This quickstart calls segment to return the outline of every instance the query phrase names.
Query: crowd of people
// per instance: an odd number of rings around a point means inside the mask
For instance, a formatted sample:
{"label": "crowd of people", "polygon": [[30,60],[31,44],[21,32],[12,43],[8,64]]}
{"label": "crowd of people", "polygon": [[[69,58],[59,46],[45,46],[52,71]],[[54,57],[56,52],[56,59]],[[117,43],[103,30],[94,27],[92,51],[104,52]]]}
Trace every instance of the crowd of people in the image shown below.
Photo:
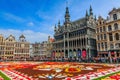
{"label": "crowd of people", "polygon": [[82,62],[91,63],[89,62],[94,63],[120,63],[120,57],[110,57],[112,58],[108,57],[98,57],[100,56],[96,57],[85,58],[81,57],[68,57],[70,58],[66,57],[53,57],[39,56],[34,56],[36,57],[31,57],[27,59],[22,58],[22,59],[8,60],[0,59],[2,61],[47,61],[60,62]]}
{"label": "crowd of people", "polygon": [[85,63],[89,62],[100,63],[120,63],[120,57],[116,58],[117,57],[110,57],[112,58],[108,57],[93,57],[89,58],[75,57],[68,57],[70,58],[64,57],[35,57],[30,59],[33,61],[53,61],[57,62],[55,61],[62,62],[87,62]]}

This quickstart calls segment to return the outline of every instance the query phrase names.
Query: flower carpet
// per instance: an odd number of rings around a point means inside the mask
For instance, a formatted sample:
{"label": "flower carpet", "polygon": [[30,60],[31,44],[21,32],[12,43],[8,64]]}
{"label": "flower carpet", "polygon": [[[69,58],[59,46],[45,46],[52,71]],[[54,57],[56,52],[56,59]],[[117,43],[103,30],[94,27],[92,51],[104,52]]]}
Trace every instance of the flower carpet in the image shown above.
{"label": "flower carpet", "polygon": [[91,63],[86,63],[70,62],[0,62],[0,72],[9,77],[9,79],[5,79],[1,74],[0,76],[0,80],[120,80],[120,65],[108,64]]}

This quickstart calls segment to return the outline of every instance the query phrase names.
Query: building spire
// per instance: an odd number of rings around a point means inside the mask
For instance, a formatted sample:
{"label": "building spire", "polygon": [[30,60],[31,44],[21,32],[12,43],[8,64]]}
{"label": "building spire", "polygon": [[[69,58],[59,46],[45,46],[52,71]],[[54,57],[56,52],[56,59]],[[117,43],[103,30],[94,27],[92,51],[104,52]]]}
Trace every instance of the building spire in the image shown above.
{"label": "building spire", "polygon": [[68,2],[66,2],[66,7],[65,18],[65,22],[69,22],[70,20],[69,10],[68,6]]}
{"label": "building spire", "polygon": [[86,12],[86,20],[88,20],[88,15],[89,17],[87,9]]}
{"label": "building spire", "polygon": [[55,33],[57,29],[56,27],[56,23],[55,25],[54,29]]}
{"label": "building spire", "polygon": [[88,11],[86,9],[86,17],[88,17]]}
{"label": "building spire", "polygon": [[95,22],[97,19],[95,14],[95,16]]}
{"label": "building spire", "polygon": [[58,22],[58,25],[60,25],[60,19]]}
{"label": "building spire", "polygon": [[58,27],[60,27],[60,19],[58,22]]}
{"label": "building spire", "polygon": [[92,8],[91,4],[90,6],[90,10],[89,8],[90,15],[93,15]]}

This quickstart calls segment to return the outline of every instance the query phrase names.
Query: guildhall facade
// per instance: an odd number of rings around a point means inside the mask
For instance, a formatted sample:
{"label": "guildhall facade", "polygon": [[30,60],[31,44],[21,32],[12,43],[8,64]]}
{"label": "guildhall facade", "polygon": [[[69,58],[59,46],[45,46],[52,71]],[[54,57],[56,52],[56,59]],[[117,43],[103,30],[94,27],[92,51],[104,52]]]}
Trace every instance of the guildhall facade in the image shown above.
{"label": "guildhall facade", "polygon": [[30,56],[29,49],[29,45],[30,43],[26,41],[25,37],[26,36],[22,35],[19,37],[19,41],[16,41],[14,36],[12,35],[11,35],[6,38],[4,38],[4,36],[0,34],[0,59],[3,60],[24,60],[29,58]]}
{"label": "guildhall facade", "polygon": [[96,36],[97,44],[98,56],[104,57],[105,58],[109,57],[114,58],[112,57],[116,58],[119,58],[120,56],[120,8],[116,9],[117,8],[113,8],[109,13],[109,17],[108,15],[107,19],[104,19],[100,16],[98,17],[96,29]]}

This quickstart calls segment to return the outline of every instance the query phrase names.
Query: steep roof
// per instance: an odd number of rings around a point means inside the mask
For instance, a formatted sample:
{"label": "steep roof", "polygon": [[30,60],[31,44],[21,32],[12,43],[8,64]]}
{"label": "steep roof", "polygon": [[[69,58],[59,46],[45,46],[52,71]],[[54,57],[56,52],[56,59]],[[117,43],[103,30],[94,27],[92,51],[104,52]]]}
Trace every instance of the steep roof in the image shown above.
{"label": "steep roof", "polygon": [[77,20],[71,22],[74,24],[80,24],[80,23],[84,24],[86,22],[86,18],[84,17],[85,18],[81,18]]}

